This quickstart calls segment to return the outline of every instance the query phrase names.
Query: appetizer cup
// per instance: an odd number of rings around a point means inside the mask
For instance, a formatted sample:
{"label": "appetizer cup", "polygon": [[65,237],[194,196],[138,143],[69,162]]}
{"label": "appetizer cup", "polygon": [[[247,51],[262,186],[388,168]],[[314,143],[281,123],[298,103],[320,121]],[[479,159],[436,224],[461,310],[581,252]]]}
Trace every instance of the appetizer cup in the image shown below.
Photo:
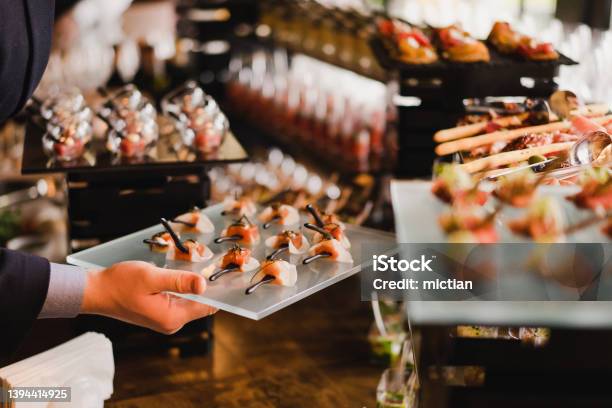
{"label": "appetizer cup", "polygon": [[74,121],[81,122],[91,122],[93,115],[92,111],[88,106],[83,96],[78,89],[70,89],[65,91],[60,92],[45,100],[40,107],[40,115],[51,125],[61,125],[65,126],[69,123]]}
{"label": "appetizer cup", "polygon": [[211,119],[205,116],[194,119],[176,120],[176,126],[181,136],[183,144],[193,150],[203,153],[211,153],[217,151],[223,142],[229,129],[229,122],[223,113],[218,112]]}
{"label": "appetizer cup", "polygon": [[47,130],[42,139],[43,150],[49,157],[62,162],[69,162],[80,158],[83,154],[92,137],[93,130],[90,122],[84,121],[75,121],[68,124],[66,127],[58,125],[48,125]]}
{"label": "appetizer cup", "polygon": [[108,150],[115,154],[128,158],[139,158],[145,155],[150,148],[158,141],[159,131],[157,123],[157,111],[151,102],[133,85],[127,85],[110,95],[97,114],[108,125],[107,146]]}
{"label": "appetizer cup", "polygon": [[46,121],[46,132],[42,139],[43,149],[48,156],[59,161],[67,162],[75,160],[82,156],[93,135],[93,129],[92,122],[93,114],[81,93],[76,88],[70,90],[59,92],[40,105],[40,114]]}
{"label": "appetizer cup", "polygon": [[181,137],[183,144],[192,150],[203,153],[211,153],[216,151],[222,143],[229,129],[229,122],[214,99],[208,95],[193,81],[190,81],[162,99],[162,107],[164,114],[174,119],[175,126]]}
{"label": "appetizer cup", "polygon": [[153,121],[139,122],[134,121],[125,126],[122,130],[116,129],[111,129],[108,134],[107,143],[108,150],[123,157],[131,158],[134,157],[141,157],[146,154],[149,149],[154,146],[158,139],[158,127],[157,123]]}

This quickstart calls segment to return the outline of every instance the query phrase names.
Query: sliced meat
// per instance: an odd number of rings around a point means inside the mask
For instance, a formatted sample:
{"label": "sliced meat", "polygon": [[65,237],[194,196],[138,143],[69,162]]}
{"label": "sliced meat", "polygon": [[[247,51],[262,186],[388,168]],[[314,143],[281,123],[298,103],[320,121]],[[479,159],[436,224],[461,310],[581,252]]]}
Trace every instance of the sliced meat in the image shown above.
{"label": "sliced meat", "polygon": [[582,116],[576,116],[572,118],[572,123],[573,133],[583,136],[589,133],[596,131],[605,131],[606,129],[602,126],[594,122],[590,119],[586,117]]}
{"label": "sliced meat", "polygon": [[526,148],[542,146],[554,143],[553,142],[553,135],[549,133],[543,134],[532,134],[520,137],[511,141],[506,146],[501,152],[505,152],[526,149]]}

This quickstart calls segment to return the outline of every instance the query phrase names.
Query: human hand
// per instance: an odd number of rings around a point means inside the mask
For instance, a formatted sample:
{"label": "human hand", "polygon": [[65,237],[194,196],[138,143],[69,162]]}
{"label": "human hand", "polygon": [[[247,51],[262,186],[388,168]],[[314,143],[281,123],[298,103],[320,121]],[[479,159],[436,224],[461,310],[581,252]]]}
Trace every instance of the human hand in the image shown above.
{"label": "human hand", "polygon": [[202,294],[206,288],[206,281],[203,277],[192,272],[164,269],[141,261],[129,261],[116,264],[106,269],[88,272],[81,313],[103,315],[168,334],[175,333],[190,321],[214,314],[218,309],[162,292],[168,291],[186,294]]}

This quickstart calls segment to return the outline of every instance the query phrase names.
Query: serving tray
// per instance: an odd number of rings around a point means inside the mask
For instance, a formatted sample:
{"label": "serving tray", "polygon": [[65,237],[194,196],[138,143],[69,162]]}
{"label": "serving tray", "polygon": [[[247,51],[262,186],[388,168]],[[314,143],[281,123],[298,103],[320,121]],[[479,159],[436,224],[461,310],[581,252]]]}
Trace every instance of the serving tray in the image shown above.
{"label": "serving tray", "polygon": [[431,64],[409,64],[401,61],[388,49],[377,34],[370,39],[370,46],[380,65],[390,71],[397,72],[400,80],[400,93],[404,96],[413,96],[428,100],[450,101],[491,96],[516,96],[547,97],[558,87],[553,78],[558,76],[560,65],[577,65],[576,61],[560,53],[559,59],[551,61],[529,61],[516,57],[501,54],[489,46],[490,62],[462,63],[449,61],[442,59]]}
{"label": "serving tray", "polygon": [[[225,311],[255,320],[259,320],[359,272],[363,266],[369,263],[373,255],[392,251],[396,243],[394,234],[355,226],[347,225],[346,233],[352,245],[350,251],[354,261],[352,265],[327,262],[323,260],[313,262],[308,265],[302,265],[300,257],[284,255],[280,258],[296,264],[298,275],[296,287],[282,287],[274,285],[265,285],[259,288],[251,295],[244,294],[255,271],[243,273],[229,273],[212,282],[207,280],[208,286],[204,295],[176,295],[213,306]],[[68,263],[87,268],[104,268],[121,261],[134,260],[149,262],[162,267],[200,272],[220,259],[231,244],[215,244],[213,240],[232,219],[221,216],[222,204],[217,204],[201,211],[208,216],[215,226],[215,234],[194,235],[200,242],[204,242],[215,254],[214,258],[202,263],[191,263],[165,260],[165,255],[151,252],[142,241],[163,230],[162,225],[156,225],[89,249],[67,256]],[[252,248],[254,257],[261,262],[271,250],[266,248],[264,242],[266,238],[281,231],[280,227],[274,226],[268,230],[260,229],[261,239],[259,244]],[[299,225],[289,227],[296,230]],[[307,220],[304,215],[301,224]],[[190,236],[183,233],[183,238]]]}
{"label": "serving tray", "polygon": [[[472,299],[460,301],[407,301],[406,305],[411,322],[416,325],[448,325],[463,324],[519,326],[523,325],[572,328],[612,328],[612,302],[604,301],[589,302],[581,301],[491,301],[484,302]],[[437,222],[437,217],[448,207],[435,198],[430,191],[432,182],[418,181],[394,181],[391,186],[393,205],[395,214],[398,243],[443,243],[447,241]],[[539,195],[557,196],[568,222],[573,223],[588,217],[586,211],[577,209],[563,198],[578,191],[577,186],[541,186]],[[594,243],[608,243],[605,247],[608,254],[610,250],[610,241],[600,230],[601,225],[591,227],[567,237],[567,242]],[[503,224],[506,220],[520,216],[522,211],[506,207],[500,214],[497,229],[501,243],[519,243],[528,241],[511,233]],[[401,205],[409,199],[411,205]],[[579,300],[578,296],[573,300]]]}
{"label": "serving tray", "polygon": [[515,70],[515,72],[524,72],[529,69],[531,75],[548,75],[550,71],[548,70],[557,68],[562,65],[577,65],[578,63],[572,59],[558,51],[560,57],[556,60],[540,61],[526,60],[517,56],[502,54],[485,41],[483,41],[487,46],[490,56],[490,61],[486,62],[466,63],[451,61],[441,58],[437,61],[429,64],[410,64],[399,59],[398,54],[399,51],[395,49],[390,49],[386,47],[383,39],[378,35],[374,35],[370,40],[370,44],[381,65],[388,69],[396,69],[407,75],[415,75],[421,73],[438,74],[436,75],[464,70],[477,70],[496,69],[509,67]]}
{"label": "serving tray", "polygon": [[[438,217],[450,207],[439,201],[431,192],[431,182],[419,181],[394,181],[391,185],[391,191],[397,229],[398,242],[405,243],[447,243],[446,236],[438,224]],[[557,199],[562,209],[567,225],[573,225],[592,216],[590,211],[576,208],[573,204],[564,198],[580,191],[579,186],[541,186],[538,191],[540,196],[551,196]],[[504,206],[495,223],[500,243],[522,243],[531,242],[531,240],[516,235],[506,227],[507,221],[521,217],[526,210]],[[609,239],[601,231],[602,223],[580,230],[566,237],[566,242],[573,243],[610,243]],[[487,204],[493,211],[494,204],[491,199]],[[409,199],[411,205],[401,205]]]}
{"label": "serving tray", "polygon": [[26,127],[23,152],[22,169],[22,174],[61,173],[79,174],[116,173],[128,171],[164,171],[194,168],[247,161],[249,156],[234,134],[230,131],[217,151],[207,154],[196,153],[183,146],[177,148],[179,136],[176,132],[162,135],[156,145],[143,158],[123,158],[107,151],[105,144],[105,139],[96,138],[90,142],[90,146],[82,157],[72,162],[63,162],[51,159],[43,152],[42,143],[43,132],[35,126],[29,123]]}

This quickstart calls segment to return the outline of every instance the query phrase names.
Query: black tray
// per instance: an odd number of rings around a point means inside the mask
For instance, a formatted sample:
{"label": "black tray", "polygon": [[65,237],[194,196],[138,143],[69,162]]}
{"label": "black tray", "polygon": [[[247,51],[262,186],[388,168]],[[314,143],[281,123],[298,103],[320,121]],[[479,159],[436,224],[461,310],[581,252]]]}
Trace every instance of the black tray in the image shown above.
{"label": "black tray", "polygon": [[[548,96],[556,87],[554,77],[558,75],[559,67],[563,65],[574,65],[578,63],[562,54],[556,61],[528,61],[512,56],[502,55],[493,48],[489,47],[491,59],[489,62],[466,63],[459,63],[441,60],[431,64],[408,64],[394,58],[390,53],[379,36],[373,36],[370,41],[370,45],[381,66],[389,70],[394,70],[398,72],[400,78],[401,94],[429,98],[467,98],[472,97],[525,95],[534,97],[539,96]],[[534,81],[529,85],[530,80]]]}
{"label": "black tray", "polygon": [[123,159],[107,151],[103,140],[93,140],[88,150],[82,158],[73,162],[66,163],[52,160],[44,153],[42,146],[42,131],[38,127],[27,123],[24,145],[21,174],[54,173],[86,173],[109,172],[122,172],[128,170],[165,170],[184,168],[196,168],[205,165],[216,165],[247,161],[249,157],[246,151],[231,132],[228,133],[218,151],[208,155],[202,155],[189,151],[186,147],[175,150],[172,146],[176,145],[178,135],[161,135],[156,147],[152,148],[148,155],[138,160]]}
{"label": "black tray", "polygon": [[517,56],[507,55],[502,54],[488,44],[487,45],[491,58],[489,62],[464,63],[448,61],[442,58],[431,64],[408,64],[394,57],[385,46],[383,41],[379,36],[375,35],[370,39],[370,44],[381,65],[386,68],[400,71],[404,75],[416,75],[420,73],[431,74],[442,74],[451,71],[497,68],[511,66],[516,69],[531,69],[533,73],[546,73],[552,68],[557,68],[562,65],[577,65],[578,63],[570,58],[560,53],[558,60],[542,61],[537,61],[525,60]]}

